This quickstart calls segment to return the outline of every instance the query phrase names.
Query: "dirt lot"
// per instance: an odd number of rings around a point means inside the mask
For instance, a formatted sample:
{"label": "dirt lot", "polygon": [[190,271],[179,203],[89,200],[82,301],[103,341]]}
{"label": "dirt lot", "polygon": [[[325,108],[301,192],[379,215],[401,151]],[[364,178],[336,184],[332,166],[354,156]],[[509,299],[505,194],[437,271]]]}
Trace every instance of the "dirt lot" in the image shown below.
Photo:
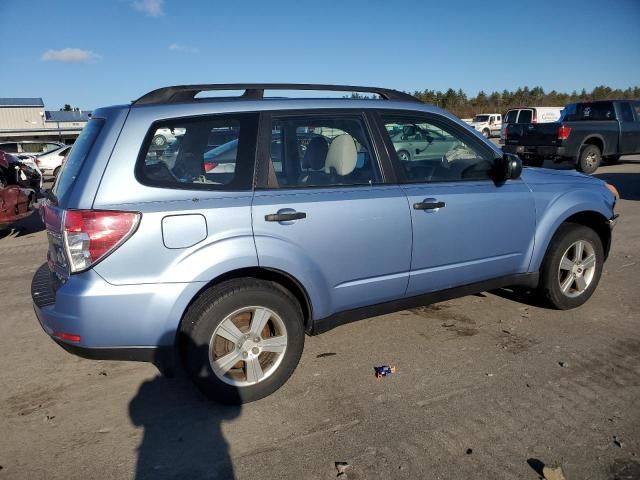
{"label": "dirt lot", "polygon": [[[562,466],[567,479],[640,479],[640,156],[600,169],[597,175],[616,184],[623,196],[618,208],[621,217],[599,289],[585,307],[564,313],[538,307],[529,297],[515,298],[506,291],[486,293],[343,326],[321,336],[308,338],[301,363],[291,380],[273,396],[241,408],[222,407],[207,402],[185,380],[160,378],[152,365],[87,361],[68,355],[43,334],[32,311],[29,287],[32,274],[45,258],[46,238],[35,216],[11,232],[0,232],[0,277],[2,289],[0,312],[0,479],[43,478],[148,478],[331,479],[339,475],[334,462],[348,462],[345,478],[536,479],[540,462]],[[398,366],[398,373],[380,381],[374,379],[372,366],[383,363]]]}

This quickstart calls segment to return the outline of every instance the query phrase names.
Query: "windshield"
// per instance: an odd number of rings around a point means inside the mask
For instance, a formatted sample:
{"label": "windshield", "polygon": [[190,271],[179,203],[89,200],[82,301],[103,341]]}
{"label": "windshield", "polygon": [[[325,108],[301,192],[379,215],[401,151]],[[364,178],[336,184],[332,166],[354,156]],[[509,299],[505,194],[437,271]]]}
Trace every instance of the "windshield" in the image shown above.
{"label": "windshield", "polygon": [[84,162],[104,123],[103,119],[94,118],[88,121],[87,125],[83,129],[68,155],[66,160],[53,188],[53,193],[57,198],[60,203],[62,198],[70,189],[78,175]]}
{"label": "windshield", "polygon": [[480,123],[488,122],[489,120],[489,115],[477,115],[473,118],[473,122]]}

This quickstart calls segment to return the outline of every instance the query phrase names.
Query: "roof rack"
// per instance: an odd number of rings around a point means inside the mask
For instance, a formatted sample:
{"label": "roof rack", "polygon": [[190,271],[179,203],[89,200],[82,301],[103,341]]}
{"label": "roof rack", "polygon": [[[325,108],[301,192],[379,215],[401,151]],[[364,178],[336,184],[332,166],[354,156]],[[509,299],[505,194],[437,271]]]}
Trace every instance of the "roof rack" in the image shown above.
{"label": "roof rack", "polygon": [[244,90],[244,94],[234,98],[247,99],[264,99],[264,90],[303,90],[349,92],[368,93],[374,93],[386,100],[398,100],[423,103],[415,97],[407,93],[391,89],[372,87],[341,85],[301,84],[271,83],[251,83],[245,84],[240,83],[236,84],[211,84],[183,85],[166,87],[154,90],[133,101],[132,105],[142,105],[166,103],[192,102],[197,100],[196,95],[202,92],[232,90]]}

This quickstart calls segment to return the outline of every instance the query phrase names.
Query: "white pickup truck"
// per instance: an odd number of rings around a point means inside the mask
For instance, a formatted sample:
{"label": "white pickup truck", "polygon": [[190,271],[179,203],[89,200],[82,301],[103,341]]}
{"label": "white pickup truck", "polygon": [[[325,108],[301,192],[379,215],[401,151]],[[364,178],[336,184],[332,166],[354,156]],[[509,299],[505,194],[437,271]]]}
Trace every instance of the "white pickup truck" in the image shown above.
{"label": "white pickup truck", "polygon": [[502,120],[501,114],[495,113],[489,114],[477,114],[469,124],[477,130],[482,133],[484,137],[488,138],[492,136],[499,136],[501,132]]}

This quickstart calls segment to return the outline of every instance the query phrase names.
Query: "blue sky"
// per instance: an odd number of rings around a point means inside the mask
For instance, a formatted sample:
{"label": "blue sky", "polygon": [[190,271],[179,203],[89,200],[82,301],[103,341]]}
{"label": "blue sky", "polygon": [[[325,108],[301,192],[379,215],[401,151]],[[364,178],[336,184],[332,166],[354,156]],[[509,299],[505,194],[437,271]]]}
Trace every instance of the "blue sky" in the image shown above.
{"label": "blue sky", "polygon": [[542,0],[522,2],[516,0],[363,1],[332,0],[298,1],[139,0],[0,0],[0,52],[1,64],[0,96],[42,96],[48,108],[56,109],[67,103],[88,109],[104,105],[127,102],[156,87],[184,83],[255,82],[307,82],[375,85],[405,90],[461,88],[469,94],[528,85],[564,91],[590,89],[600,84],[623,88],[640,84],[640,0]]}

